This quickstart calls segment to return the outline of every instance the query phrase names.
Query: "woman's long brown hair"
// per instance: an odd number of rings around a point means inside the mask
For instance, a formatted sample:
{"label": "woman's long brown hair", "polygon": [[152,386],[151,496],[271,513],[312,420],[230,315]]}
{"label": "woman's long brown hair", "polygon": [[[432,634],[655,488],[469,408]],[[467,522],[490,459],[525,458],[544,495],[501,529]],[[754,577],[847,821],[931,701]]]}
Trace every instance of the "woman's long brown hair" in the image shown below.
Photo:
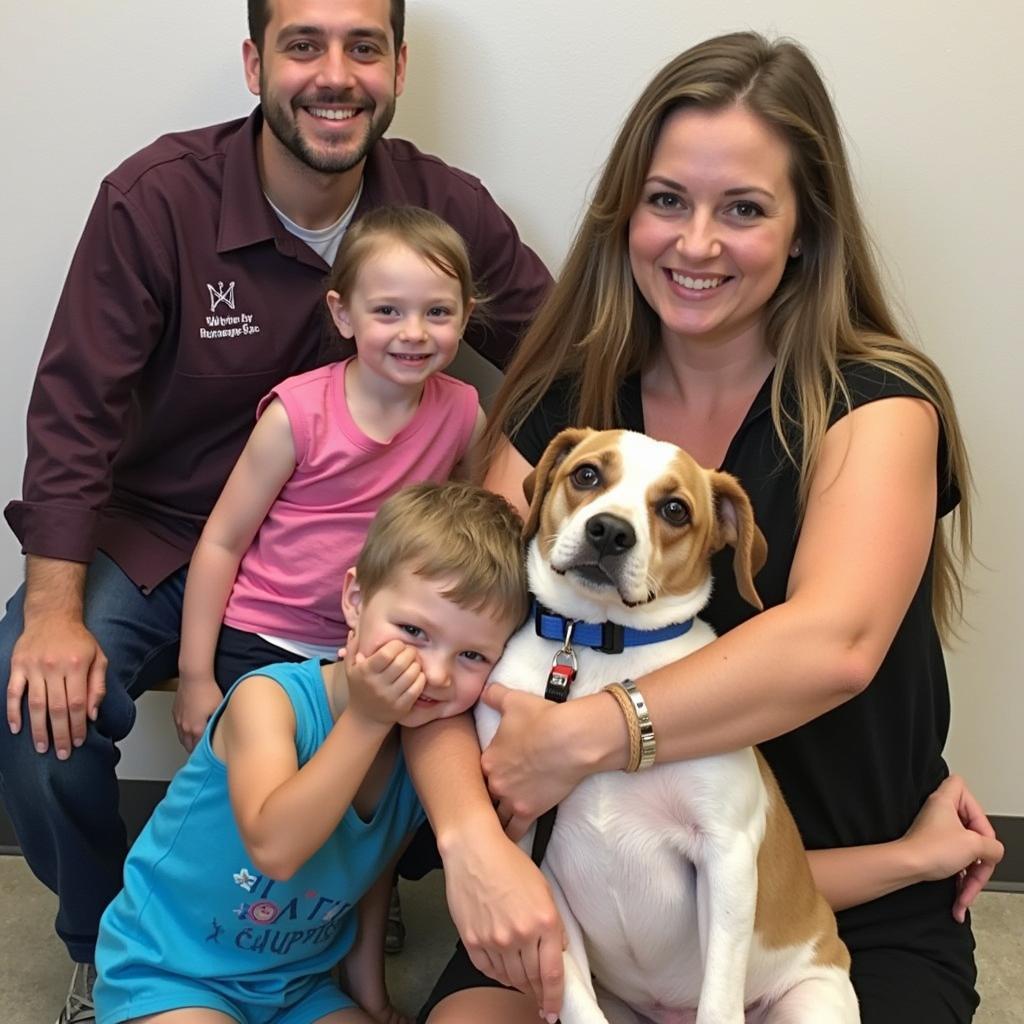
{"label": "woman's long brown hair", "polygon": [[[838,121],[823,81],[804,49],[789,41],[770,42],[756,33],[737,33],[703,42],[674,59],[655,76],[626,118],[568,254],[561,275],[519,347],[497,396],[482,446],[486,466],[505,436],[514,433],[558,377],[578,380],[572,423],[604,428],[618,424],[616,397],[623,378],[646,367],[660,341],[660,321],[635,287],[628,258],[628,222],[637,205],[664,120],[686,106],[713,111],[740,103],[781,136],[790,147],[792,184],[797,197],[801,257],[789,261],[779,286],[767,306],[766,341],[776,360],[771,406],[775,431],[800,473],[800,514],[804,510],[811,479],[835,402],[850,402],[839,366],[852,359],[871,363],[914,384],[934,403],[948,444],[948,472],[963,494],[952,526],[937,528],[934,544],[933,608],[940,631],[948,639],[962,615],[964,575],[971,551],[971,473],[949,386],[934,362],[902,336],[881,285],[873,251],[857,203]],[[795,408],[782,402],[784,382],[794,390]]]}

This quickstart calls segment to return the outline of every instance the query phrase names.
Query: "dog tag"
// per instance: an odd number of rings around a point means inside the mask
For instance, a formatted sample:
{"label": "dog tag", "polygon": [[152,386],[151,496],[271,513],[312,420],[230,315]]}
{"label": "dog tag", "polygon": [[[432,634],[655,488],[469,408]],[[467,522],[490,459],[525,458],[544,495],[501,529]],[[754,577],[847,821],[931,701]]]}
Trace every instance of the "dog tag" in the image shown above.
{"label": "dog tag", "polygon": [[562,648],[556,654],[547,680],[545,699],[560,703],[564,702],[568,697],[570,687],[577,674],[577,661],[574,651],[570,648]]}

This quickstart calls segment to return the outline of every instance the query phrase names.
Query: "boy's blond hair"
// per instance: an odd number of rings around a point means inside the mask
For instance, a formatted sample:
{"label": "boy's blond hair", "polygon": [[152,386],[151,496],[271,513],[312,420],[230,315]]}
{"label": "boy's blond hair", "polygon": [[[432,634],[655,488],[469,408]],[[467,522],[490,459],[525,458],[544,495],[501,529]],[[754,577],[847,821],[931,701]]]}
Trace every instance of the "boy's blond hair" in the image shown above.
{"label": "boy's blond hair", "polygon": [[408,568],[424,578],[449,584],[441,595],[462,607],[476,611],[488,609],[517,627],[525,618],[528,606],[526,570],[521,518],[505,499],[482,488],[464,482],[452,481],[442,484],[424,483],[408,486],[389,498],[375,515],[356,565],[356,574],[365,599],[384,586],[403,568]]}

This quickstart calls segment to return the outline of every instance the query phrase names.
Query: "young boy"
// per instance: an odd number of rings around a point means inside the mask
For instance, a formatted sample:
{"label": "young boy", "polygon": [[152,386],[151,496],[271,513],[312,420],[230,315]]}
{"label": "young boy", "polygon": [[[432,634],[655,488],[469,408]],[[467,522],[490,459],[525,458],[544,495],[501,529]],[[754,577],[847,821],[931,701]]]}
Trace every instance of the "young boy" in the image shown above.
{"label": "young boy", "polygon": [[[410,486],[387,501],[376,516],[357,564],[345,576],[341,604],[351,632],[341,661],[321,667],[317,661],[269,666],[236,682],[128,856],[123,889],[103,915],[97,952],[97,1024],[140,1020],[170,1024],[342,1024],[397,1020],[384,987],[382,946],[392,866],[406,839],[425,817],[404,767],[395,724],[414,726],[460,713],[474,704],[512,631],[526,615],[525,568],[518,516],[503,499],[464,483]],[[345,993],[328,974],[342,957]]]}

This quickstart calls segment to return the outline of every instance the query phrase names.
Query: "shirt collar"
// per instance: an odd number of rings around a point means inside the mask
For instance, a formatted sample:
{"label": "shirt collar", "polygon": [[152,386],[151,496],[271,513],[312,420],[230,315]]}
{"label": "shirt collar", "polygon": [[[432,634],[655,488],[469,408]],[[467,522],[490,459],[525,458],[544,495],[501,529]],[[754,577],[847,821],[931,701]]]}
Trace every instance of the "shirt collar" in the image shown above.
{"label": "shirt collar", "polygon": [[241,125],[226,147],[217,246],[218,253],[224,253],[272,240],[281,254],[320,270],[327,268],[325,262],[303,242],[288,232],[276,215],[265,197],[259,175],[257,149],[264,119],[258,106]]}
{"label": "shirt collar", "polygon": [[410,201],[405,195],[397,177],[385,140],[378,140],[370,149],[366,156],[360,194],[353,219],[357,218],[369,211],[383,205],[401,205]]}
{"label": "shirt collar", "polygon": [[262,115],[258,106],[241,125],[226,147],[217,246],[219,254],[261,242],[276,239],[279,224],[264,196],[259,177],[256,149],[262,124]]}

